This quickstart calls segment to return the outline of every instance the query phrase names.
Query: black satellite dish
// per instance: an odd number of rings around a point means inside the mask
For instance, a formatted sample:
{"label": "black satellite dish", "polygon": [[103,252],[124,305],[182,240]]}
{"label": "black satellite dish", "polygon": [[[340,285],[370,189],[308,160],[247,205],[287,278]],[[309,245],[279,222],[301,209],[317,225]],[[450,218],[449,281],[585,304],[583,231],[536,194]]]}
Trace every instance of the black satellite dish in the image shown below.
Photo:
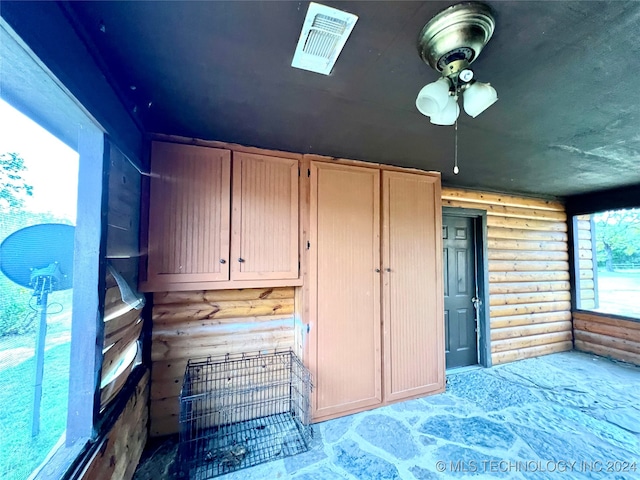
{"label": "black satellite dish", "polygon": [[35,349],[35,377],[32,422],[32,437],[38,436],[40,429],[40,410],[44,365],[45,342],[47,327],[47,312],[48,296],[50,292],[72,288],[75,227],[64,224],[39,224],[18,230],[7,237],[0,245],[0,270],[12,281],[22,286],[33,290],[32,295],[36,300],[36,311],[40,313]]}
{"label": "black satellite dish", "polygon": [[6,238],[0,246],[0,270],[12,281],[26,288],[33,288],[38,276],[46,276],[51,277],[51,290],[65,290],[72,287],[73,271],[74,236],[75,230],[74,226],[63,224],[40,224],[18,230]]}

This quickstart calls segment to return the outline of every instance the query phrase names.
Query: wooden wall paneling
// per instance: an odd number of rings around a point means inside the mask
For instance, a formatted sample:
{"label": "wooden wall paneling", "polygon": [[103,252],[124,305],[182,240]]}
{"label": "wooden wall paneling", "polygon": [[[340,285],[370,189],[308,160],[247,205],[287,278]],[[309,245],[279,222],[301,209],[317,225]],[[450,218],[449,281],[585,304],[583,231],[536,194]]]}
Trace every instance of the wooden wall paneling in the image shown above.
{"label": "wooden wall paneling", "polygon": [[234,300],[218,301],[207,303],[161,304],[154,308],[153,313],[154,326],[164,323],[191,322],[212,319],[233,318],[279,314],[283,313],[292,314],[294,307],[293,298],[287,299],[272,299],[266,298],[255,300]]}
{"label": "wooden wall paneling", "polygon": [[383,215],[383,259],[382,263],[384,347],[383,353],[385,401],[391,401],[443,390],[445,380],[442,270],[441,257],[442,237],[439,178],[405,173],[384,171],[382,175]]}
{"label": "wooden wall paneling", "polygon": [[299,164],[297,160],[234,152],[233,159],[233,194],[231,280],[282,279],[297,279],[299,275],[298,261],[299,234],[298,201]]}
{"label": "wooden wall paneling", "polygon": [[300,289],[300,302],[299,306],[301,335],[302,345],[301,352],[304,365],[308,367],[309,349],[309,337],[311,313],[311,300],[310,287],[311,283],[310,272],[311,236],[311,163],[305,155],[300,162],[300,273],[300,277],[303,283]]}
{"label": "wooden wall paneling", "polygon": [[619,360],[637,365],[640,365],[640,355],[628,351],[601,345],[589,342],[576,338],[575,342],[575,346],[577,350]]}
{"label": "wooden wall paneling", "polygon": [[184,358],[200,358],[212,355],[223,355],[227,353],[235,353],[263,351],[267,346],[269,350],[283,347],[287,348],[293,346],[293,320],[290,316],[286,322],[280,321],[274,321],[269,324],[258,327],[253,325],[250,330],[247,326],[248,333],[236,333],[240,325],[234,325],[231,332],[220,332],[219,336],[212,334],[211,329],[205,330],[186,338],[178,333],[172,335],[154,334],[151,356],[153,362]]}
{"label": "wooden wall paneling", "polygon": [[578,309],[590,310],[599,308],[597,289],[597,264],[595,256],[595,239],[593,236],[595,229],[591,215],[580,215],[575,218],[573,223],[574,231],[574,237],[578,238],[575,244],[576,256],[575,260],[577,264],[579,274],[576,280],[577,300],[576,305]]}
{"label": "wooden wall paneling", "polygon": [[547,292],[570,291],[570,283],[567,281],[550,281],[546,282],[522,282],[500,283],[491,285],[490,289],[490,293],[495,295],[500,294],[526,293],[531,292]]}
{"label": "wooden wall paneling", "polygon": [[573,312],[573,319],[576,349],[635,364],[640,366],[640,321],[628,320],[614,317],[599,313]]}
{"label": "wooden wall paneling", "polygon": [[635,331],[636,335],[640,328],[640,321],[629,320],[607,315],[606,314],[583,312],[574,312],[573,316],[575,321],[580,322],[587,322],[593,325],[598,324],[627,331],[627,329]]}
{"label": "wooden wall paneling", "polygon": [[547,312],[566,311],[570,311],[570,302],[564,301],[558,302],[550,302],[532,303],[521,305],[499,305],[490,307],[491,318],[516,315],[521,314],[525,315],[527,314]]}
{"label": "wooden wall paneling", "polygon": [[[442,188],[443,204],[461,208],[473,207],[487,210],[488,238],[486,247],[489,260],[489,280],[492,351],[492,364],[498,364],[550,353],[572,349],[571,297],[569,279],[568,246],[568,227],[563,203],[555,201],[448,188]],[[582,281],[591,281],[594,272],[581,272]],[[590,259],[584,256],[585,265]]]}
{"label": "wooden wall paneling", "polygon": [[310,331],[308,364],[313,374],[316,387],[313,393],[313,417],[316,421],[378,405],[382,402],[381,379],[380,295],[380,261],[380,170],[311,161],[310,274]]}
{"label": "wooden wall paneling", "polygon": [[489,272],[526,272],[530,271],[534,272],[553,271],[568,271],[569,265],[568,261],[530,261],[524,260],[506,261],[489,260]]}
{"label": "wooden wall paneling", "polygon": [[492,340],[502,340],[511,338],[515,338],[546,333],[561,332],[566,332],[572,328],[570,319],[565,321],[537,324],[532,324],[524,326],[518,326],[496,329],[493,331],[491,336]]}
{"label": "wooden wall paneling", "polygon": [[556,221],[535,220],[527,219],[505,217],[493,216],[488,216],[487,223],[489,227],[497,227],[528,230],[535,230],[539,232],[558,232],[562,233],[567,232],[568,228],[566,222]]}
{"label": "wooden wall paneling", "polygon": [[569,271],[542,271],[538,272],[530,271],[524,271],[502,272],[494,271],[489,274],[490,282],[495,283],[528,282],[542,282],[569,281]]}
{"label": "wooden wall paneling", "polygon": [[490,298],[490,305],[495,306],[506,305],[527,304],[541,302],[570,301],[571,296],[569,291],[562,291],[558,292],[548,291],[540,291],[542,292],[524,293],[492,294]]}
{"label": "wooden wall paneling", "polygon": [[177,432],[180,406],[179,397],[186,365],[189,358],[215,357],[238,353],[271,352],[295,347],[294,287],[182,292],[159,292],[154,294],[152,345],[151,414],[150,430],[153,437]]}
{"label": "wooden wall paneling", "polygon": [[442,187],[442,200],[457,200],[461,202],[471,202],[482,205],[474,208],[483,208],[484,205],[500,205],[516,207],[520,207],[564,212],[565,208],[562,202],[504,194],[458,189],[447,187]]}
{"label": "wooden wall paneling", "polygon": [[299,191],[299,216],[300,220],[299,237],[300,277],[304,284],[296,289],[295,305],[296,319],[296,341],[300,343],[296,347],[296,351],[306,367],[308,366],[309,348],[309,334],[308,336],[310,313],[310,280],[309,276],[310,232],[310,160],[304,156],[300,162]]}
{"label": "wooden wall paneling", "polygon": [[109,181],[107,221],[107,237],[106,256],[111,264],[130,285],[137,285],[138,277],[138,263],[140,255],[140,213],[141,191],[141,175],[122,152],[111,142],[109,150]]}
{"label": "wooden wall paneling", "polygon": [[566,232],[556,231],[546,231],[517,228],[513,228],[501,226],[494,226],[488,230],[488,237],[490,242],[493,239],[510,239],[522,241],[560,242],[564,243],[563,249],[567,249],[568,234]]}
{"label": "wooden wall paneling", "polygon": [[636,355],[640,355],[640,342],[629,340],[606,334],[595,333],[585,330],[575,329],[575,339],[587,343],[599,345],[603,347],[608,347],[613,349],[620,350]]}
{"label": "wooden wall paneling", "polygon": [[294,287],[267,287],[265,288],[258,288],[238,290],[205,290],[185,292],[181,291],[163,292],[157,292],[153,294],[154,302],[154,306],[168,304],[197,304],[226,301],[265,300],[289,299],[293,297]]}
{"label": "wooden wall paneling", "polygon": [[146,372],[136,387],[135,392],[129,400],[125,408],[110,432],[102,441],[100,446],[79,477],[84,480],[128,480],[132,478],[140,459],[147,440],[147,427],[149,415],[148,405],[150,373]]}
{"label": "wooden wall paneling", "polygon": [[[558,251],[567,252],[568,246],[566,241],[550,241],[518,240],[499,238],[490,238],[487,245],[490,250],[514,250],[537,251],[541,250],[547,252]],[[494,229],[491,233],[495,233],[498,229]]]}
{"label": "wooden wall paneling", "polygon": [[[566,212],[558,210],[539,210],[534,208],[499,205],[495,205],[484,203],[481,208],[486,209],[488,216],[493,216],[509,218],[515,218],[537,220],[545,220],[566,222]],[[462,199],[442,199],[442,206],[454,206],[460,208],[466,208],[473,209],[478,208],[479,203],[467,202]]]}
{"label": "wooden wall paneling", "polygon": [[513,250],[506,250],[492,249],[488,256],[489,260],[528,261],[550,262],[559,261],[568,261],[569,257],[568,252],[564,251],[547,251],[543,250],[539,251]]}
{"label": "wooden wall paneling", "polygon": [[491,350],[493,352],[516,351],[525,348],[535,346],[551,344],[561,342],[572,341],[572,333],[570,329],[564,331],[540,334],[526,336],[492,341]]}
{"label": "wooden wall paneling", "polygon": [[499,329],[517,326],[525,326],[535,324],[551,323],[568,320],[571,320],[571,311],[563,311],[535,313],[524,315],[519,314],[510,316],[504,316],[491,319],[491,326],[494,331]]}
{"label": "wooden wall paneling", "polygon": [[148,275],[147,282],[157,289],[159,285],[183,282],[225,281],[229,279],[230,176],[231,168],[230,151],[209,148],[154,142],[152,146],[149,227]]}
{"label": "wooden wall paneling", "polygon": [[559,341],[561,342],[550,343],[541,345],[533,346],[493,353],[492,356],[492,360],[495,365],[536,357],[549,354],[572,350],[573,348],[573,341]]}

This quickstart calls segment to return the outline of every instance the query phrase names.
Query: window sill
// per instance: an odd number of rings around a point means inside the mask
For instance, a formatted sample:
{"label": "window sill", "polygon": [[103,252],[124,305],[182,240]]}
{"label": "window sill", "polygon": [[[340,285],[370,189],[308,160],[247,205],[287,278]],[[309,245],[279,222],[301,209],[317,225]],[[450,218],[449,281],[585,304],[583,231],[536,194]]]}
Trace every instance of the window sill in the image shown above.
{"label": "window sill", "polygon": [[38,468],[31,474],[28,480],[47,480],[55,478],[63,478],[69,469],[82,455],[83,451],[87,450],[89,439],[87,438],[78,440],[71,446],[66,446],[66,435],[63,434],[57,445],[53,448],[51,452]]}

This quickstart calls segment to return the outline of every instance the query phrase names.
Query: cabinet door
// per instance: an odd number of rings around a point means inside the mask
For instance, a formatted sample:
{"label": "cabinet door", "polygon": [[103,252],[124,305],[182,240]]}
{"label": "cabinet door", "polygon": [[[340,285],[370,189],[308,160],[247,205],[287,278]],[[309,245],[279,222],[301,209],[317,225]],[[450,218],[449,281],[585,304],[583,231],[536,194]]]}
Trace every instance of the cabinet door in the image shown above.
{"label": "cabinet door", "polygon": [[380,170],[312,162],[311,168],[310,313],[309,366],[314,376],[314,391],[313,414],[315,420],[324,419],[372,407],[381,403],[380,279],[379,190]]}
{"label": "cabinet door", "polygon": [[233,162],[233,178],[232,249],[231,280],[297,279],[298,273],[298,160],[243,153],[234,153]]}
{"label": "cabinet door", "polygon": [[444,359],[442,265],[440,181],[438,177],[396,172],[383,172],[383,281],[384,369],[385,401],[391,401],[444,389]]}
{"label": "cabinet door", "polygon": [[226,281],[229,277],[230,174],[230,152],[226,150],[159,142],[153,142],[152,148],[150,192],[148,274],[148,282],[157,285],[185,282]]}

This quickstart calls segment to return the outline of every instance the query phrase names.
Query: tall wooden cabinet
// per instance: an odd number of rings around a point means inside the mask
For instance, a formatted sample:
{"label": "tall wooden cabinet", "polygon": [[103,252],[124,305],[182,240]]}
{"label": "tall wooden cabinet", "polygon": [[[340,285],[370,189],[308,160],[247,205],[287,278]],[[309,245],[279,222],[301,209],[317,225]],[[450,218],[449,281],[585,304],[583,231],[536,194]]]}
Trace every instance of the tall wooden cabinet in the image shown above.
{"label": "tall wooden cabinet", "polygon": [[445,367],[443,305],[440,179],[434,176],[384,171],[383,176],[383,264],[384,350],[384,370],[385,400],[392,401],[425,394],[443,388]]}
{"label": "tall wooden cabinet", "polygon": [[382,402],[381,373],[380,276],[380,204],[379,200],[380,172],[374,169],[351,167],[321,163],[311,163],[311,248],[310,271],[313,272],[310,286],[312,318],[309,366],[314,376],[315,394],[314,416],[318,418],[334,416],[343,412],[372,407]]}
{"label": "tall wooden cabinet", "polygon": [[309,363],[316,383],[313,414],[315,420],[322,420],[374,407],[379,405],[444,389],[444,349],[441,248],[440,179],[436,176],[384,171],[379,169],[318,162],[311,162],[310,229],[310,308]]}
{"label": "tall wooden cabinet", "polygon": [[147,291],[188,290],[300,285],[298,241],[299,235],[298,210],[298,160],[230,151],[224,149],[159,142],[152,142],[147,277],[140,288]]}

